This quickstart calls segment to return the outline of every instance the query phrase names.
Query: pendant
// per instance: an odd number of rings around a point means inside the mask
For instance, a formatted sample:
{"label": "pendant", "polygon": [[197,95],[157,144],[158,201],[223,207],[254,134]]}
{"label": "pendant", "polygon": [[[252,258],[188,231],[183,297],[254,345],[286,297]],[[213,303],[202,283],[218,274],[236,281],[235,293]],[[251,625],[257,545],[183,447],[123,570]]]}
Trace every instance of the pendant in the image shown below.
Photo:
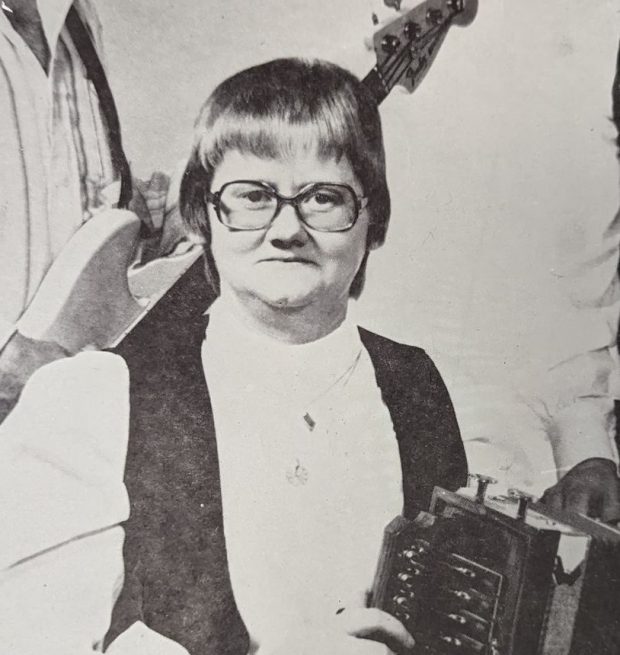
{"label": "pendant", "polygon": [[309,430],[309,431],[313,431],[316,425],[316,423],[313,418],[312,418],[308,412],[306,412],[303,417],[304,420],[306,425]]}
{"label": "pendant", "polygon": [[306,484],[308,480],[309,476],[309,472],[305,467],[301,465],[300,461],[297,458],[295,467],[287,470],[286,474],[286,478],[289,483],[294,486],[301,486]]}

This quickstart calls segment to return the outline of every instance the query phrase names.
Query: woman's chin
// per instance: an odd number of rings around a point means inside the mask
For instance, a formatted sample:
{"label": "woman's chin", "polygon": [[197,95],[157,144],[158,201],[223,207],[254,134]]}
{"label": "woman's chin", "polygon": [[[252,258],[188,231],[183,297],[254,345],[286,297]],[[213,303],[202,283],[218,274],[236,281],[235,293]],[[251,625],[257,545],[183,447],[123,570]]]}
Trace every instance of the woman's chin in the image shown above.
{"label": "woman's chin", "polygon": [[311,305],[317,301],[320,297],[320,293],[315,289],[302,287],[292,288],[268,287],[256,289],[254,296],[263,303],[275,309],[288,309],[292,310],[297,309],[302,309]]}
{"label": "woman's chin", "polygon": [[301,293],[289,293],[272,293],[260,294],[259,298],[266,304],[275,309],[289,310],[302,309],[312,304],[313,298],[311,294]]}

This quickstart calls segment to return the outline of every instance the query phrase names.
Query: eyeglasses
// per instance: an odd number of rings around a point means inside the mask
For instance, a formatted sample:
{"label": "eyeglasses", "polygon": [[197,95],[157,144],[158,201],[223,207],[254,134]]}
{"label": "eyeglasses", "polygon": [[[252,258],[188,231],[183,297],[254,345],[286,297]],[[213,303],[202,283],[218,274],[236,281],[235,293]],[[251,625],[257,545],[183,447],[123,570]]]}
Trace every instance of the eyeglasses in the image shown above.
{"label": "eyeglasses", "polygon": [[222,224],[231,229],[248,231],[266,229],[278,215],[284,205],[288,204],[293,206],[300,221],[310,229],[323,232],[337,232],[349,230],[356,222],[360,212],[367,204],[367,197],[358,197],[351,187],[343,184],[315,183],[303,189],[293,197],[282,196],[275,189],[265,182],[245,180],[227,182],[215,193],[207,193],[207,200],[213,204],[218,219]]}

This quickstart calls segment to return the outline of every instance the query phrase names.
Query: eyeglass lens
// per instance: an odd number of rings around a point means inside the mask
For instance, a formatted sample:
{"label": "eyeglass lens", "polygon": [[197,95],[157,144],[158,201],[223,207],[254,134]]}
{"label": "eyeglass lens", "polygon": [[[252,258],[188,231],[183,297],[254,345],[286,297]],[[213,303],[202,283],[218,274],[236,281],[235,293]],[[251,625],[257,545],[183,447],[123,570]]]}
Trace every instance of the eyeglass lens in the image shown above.
{"label": "eyeglass lens", "polygon": [[226,225],[235,229],[261,229],[267,227],[275,217],[282,202],[295,205],[299,216],[307,226],[320,231],[338,231],[350,228],[357,218],[358,206],[354,191],[349,186],[333,184],[316,184],[304,190],[292,199],[279,197],[275,190],[257,183],[240,181],[229,183],[223,186],[219,194],[219,205],[220,219]]}

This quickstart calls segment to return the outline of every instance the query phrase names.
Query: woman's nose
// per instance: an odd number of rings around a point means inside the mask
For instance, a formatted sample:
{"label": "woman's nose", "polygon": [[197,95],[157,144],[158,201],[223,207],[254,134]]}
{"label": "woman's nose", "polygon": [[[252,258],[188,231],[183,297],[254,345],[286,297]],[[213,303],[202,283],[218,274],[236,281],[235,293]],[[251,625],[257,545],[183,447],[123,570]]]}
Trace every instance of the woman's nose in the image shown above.
{"label": "woman's nose", "polygon": [[304,244],[308,237],[308,234],[303,223],[298,216],[296,208],[289,204],[285,204],[281,209],[270,225],[267,232],[267,238],[272,242],[280,242],[287,245],[293,242]]}

